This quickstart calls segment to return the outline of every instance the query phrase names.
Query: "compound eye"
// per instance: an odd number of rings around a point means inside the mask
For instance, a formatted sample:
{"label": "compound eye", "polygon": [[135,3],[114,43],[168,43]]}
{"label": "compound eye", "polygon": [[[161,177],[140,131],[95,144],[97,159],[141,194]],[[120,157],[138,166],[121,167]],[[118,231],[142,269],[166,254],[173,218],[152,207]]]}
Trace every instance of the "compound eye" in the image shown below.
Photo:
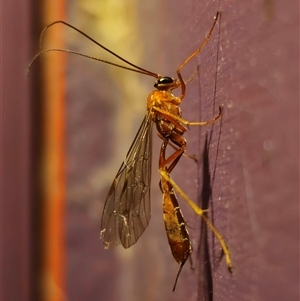
{"label": "compound eye", "polygon": [[154,87],[158,89],[159,90],[167,90],[173,87],[175,82],[173,78],[169,77],[162,77],[158,79],[155,83]]}
{"label": "compound eye", "polygon": [[174,82],[173,78],[169,77],[164,77],[160,78],[157,82],[160,86],[161,83],[162,85],[167,84],[172,84]]}

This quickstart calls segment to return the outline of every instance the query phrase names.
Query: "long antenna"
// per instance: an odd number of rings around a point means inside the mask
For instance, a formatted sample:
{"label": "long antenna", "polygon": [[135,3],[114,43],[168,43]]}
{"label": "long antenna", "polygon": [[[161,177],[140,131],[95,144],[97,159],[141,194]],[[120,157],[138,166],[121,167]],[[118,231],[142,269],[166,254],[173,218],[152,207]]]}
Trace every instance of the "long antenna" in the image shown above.
{"label": "long antenna", "polygon": [[143,68],[136,65],[123,58],[117,54],[101,44],[82,31],[70,24],[64,21],[59,20],[52,23],[45,27],[42,31],[40,37],[40,49],[42,48],[41,47],[43,36],[46,30],[50,28],[52,26],[56,24],[63,24],[71,28],[79,33],[94,43],[120,60],[133,67],[134,68],[131,68],[114,63],[94,57],[87,55],[74,51],[66,49],[54,48],[46,49],[41,51],[33,58],[28,67],[27,75],[34,61],[41,55],[46,52],[57,51],[59,51],[74,54],[81,56],[98,61],[131,71],[147,75],[154,77],[158,79],[162,77],[162,76],[156,73],[155,73]]}
{"label": "long antenna", "polygon": [[155,77],[155,78],[159,78],[162,77],[157,74],[153,75],[151,75],[153,74],[146,71],[143,71],[136,69],[117,64],[112,62],[88,55],[75,51],[67,49],[57,48],[50,48],[41,51],[37,54],[34,57],[31,61],[28,67],[27,72],[27,76],[29,72],[32,65],[37,58],[43,54],[47,52],[63,52],[71,54],[73,54],[91,59],[97,61],[105,63],[111,65],[127,70]]}

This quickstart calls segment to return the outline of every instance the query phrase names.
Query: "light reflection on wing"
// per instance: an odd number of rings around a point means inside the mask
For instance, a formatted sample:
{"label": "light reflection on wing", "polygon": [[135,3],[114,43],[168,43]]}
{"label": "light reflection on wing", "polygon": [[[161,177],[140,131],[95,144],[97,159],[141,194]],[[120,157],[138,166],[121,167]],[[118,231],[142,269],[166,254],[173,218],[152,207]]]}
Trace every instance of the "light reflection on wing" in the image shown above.
{"label": "light reflection on wing", "polygon": [[130,148],[113,182],[108,194],[104,207],[101,223],[101,229],[100,236],[106,248],[122,243],[124,248],[128,248],[136,242],[148,225],[150,218],[150,197],[152,141],[152,121],[148,113],[144,119]]}

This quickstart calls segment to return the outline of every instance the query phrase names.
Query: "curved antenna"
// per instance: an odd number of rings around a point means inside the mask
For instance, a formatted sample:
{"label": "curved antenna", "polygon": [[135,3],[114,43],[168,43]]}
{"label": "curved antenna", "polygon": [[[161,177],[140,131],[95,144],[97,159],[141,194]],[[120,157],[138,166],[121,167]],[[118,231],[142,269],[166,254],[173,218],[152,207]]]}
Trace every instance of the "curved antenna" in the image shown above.
{"label": "curved antenna", "polygon": [[38,53],[33,59],[30,63],[29,65],[27,75],[28,73],[30,68],[34,61],[42,54],[46,52],[54,51],[58,51],[75,54],[81,56],[88,58],[108,64],[121,68],[131,71],[147,75],[154,77],[158,79],[162,76],[158,74],[145,69],[134,64],[123,58],[114,52],[104,46],[92,38],[82,31],[70,24],[64,21],[59,20],[52,23],[45,27],[41,32],[39,44],[41,50],[41,45],[43,36],[46,30],[50,28],[52,26],[56,24],[63,24],[71,28],[79,33],[103,49],[119,59],[134,68],[131,68],[114,63],[94,57],[87,55],[74,51],[66,49],[54,48],[43,50]]}
{"label": "curved antenna", "polygon": [[97,61],[105,63],[111,65],[116,66],[116,67],[146,75],[153,76],[156,78],[160,78],[161,76],[157,74],[152,74],[152,72],[144,71],[132,68],[117,64],[112,62],[88,55],[75,51],[67,49],[57,48],[51,48],[40,51],[38,54],[36,54],[29,64],[28,68],[27,69],[27,77],[28,75],[31,67],[34,62],[38,57],[47,52],[63,52],[73,54],[80,56]]}

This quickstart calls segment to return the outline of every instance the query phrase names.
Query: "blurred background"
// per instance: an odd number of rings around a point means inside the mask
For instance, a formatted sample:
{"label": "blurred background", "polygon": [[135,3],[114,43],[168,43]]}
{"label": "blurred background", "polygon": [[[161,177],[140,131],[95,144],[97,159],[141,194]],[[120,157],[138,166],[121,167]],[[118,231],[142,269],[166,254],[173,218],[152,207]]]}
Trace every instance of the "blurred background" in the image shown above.
{"label": "blurred background", "polygon": [[[299,229],[299,75],[299,3],[293,0],[288,7],[283,0],[229,1],[195,1],[77,0],[45,0],[37,2],[27,1],[2,2],[1,85],[1,232],[1,300],[45,300],[49,301],[72,300],[296,300],[299,291]],[[232,255],[234,270],[230,276],[221,257],[219,244],[205,228],[198,217],[180,201],[193,243],[193,271],[188,262],[180,275],[176,291],[172,290],[178,267],[170,252],[163,224],[157,165],[160,142],[154,133],[151,217],[150,225],[136,244],[125,251],[121,246],[105,251],[99,238],[101,215],[107,193],[145,114],[147,96],[153,88],[154,79],[75,55],[58,52],[45,53],[34,61],[26,78],[27,69],[31,60],[41,49],[56,48],[69,49],[106,60],[117,62],[113,57],[73,30],[59,23],[47,30],[40,41],[40,33],[45,26],[56,20],[67,21],[124,58],[150,71],[175,77],[177,66],[200,45],[211,26],[215,15],[221,8],[223,16],[206,48],[182,72],[187,79],[199,65],[199,71],[188,89],[182,108],[184,118],[194,121],[210,119],[216,115],[220,104],[225,105],[222,120],[213,126],[187,130],[188,153],[197,157],[198,163],[183,157],[173,173],[173,177],[187,194],[201,206],[207,207],[215,225],[224,237]]]}

